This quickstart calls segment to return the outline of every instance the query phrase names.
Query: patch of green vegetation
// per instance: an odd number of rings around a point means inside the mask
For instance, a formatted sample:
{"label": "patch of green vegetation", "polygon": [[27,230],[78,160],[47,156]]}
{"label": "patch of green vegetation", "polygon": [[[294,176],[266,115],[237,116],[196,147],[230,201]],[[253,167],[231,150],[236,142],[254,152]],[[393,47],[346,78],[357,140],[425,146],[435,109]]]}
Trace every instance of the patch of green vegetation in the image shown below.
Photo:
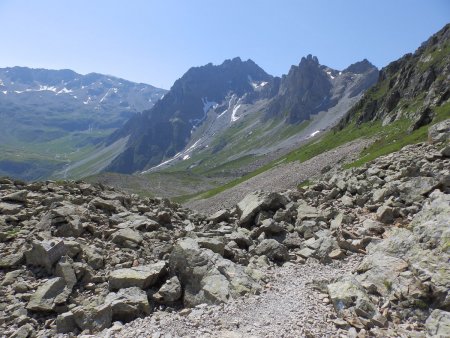
{"label": "patch of green vegetation", "polygon": [[414,300],[414,305],[418,308],[424,310],[428,309],[430,307],[428,303],[423,300],[419,299],[415,299],[417,300]]}
{"label": "patch of green vegetation", "polygon": [[[181,196],[179,200],[184,201],[195,198],[206,199],[218,194],[248,180],[249,179],[273,168],[283,162],[299,161],[304,162],[318,155],[342,145],[360,138],[369,138],[376,137],[376,141],[370,146],[362,151],[361,156],[358,160],[344,166],[346,168],[356,167],[364,164],[379,157],[399,150],[406,145],[426,141],[429,124],[420,128],[409,134],[408,129],[411,123],[410,119],[401,119],[383,127],[381,121],[369,122],[359,125],[352,123],[343,129],[338,131],[332,131],[325,133],[320,139],[311,141],[298,149],[291,152],[285,156],[269,163],[242,177],[207,191],[187,196]],[[446,119],[450,117],[450,103],[447,103],[435,109],[435,117],[432,122],[433,124]]]}
{"label": "patch of green vegetation", "polygon": [[6,232],[7,237],[12,239],[13,238],[17,237],[17,236],[20,231],[20,229],[18,228],[14,228],[16,229],[12,229],[7,231]]}
{"label": "patch of green vegetation", "polygon": [[383,284],[386,288],[388,292],[391,292],[392,290],[392,281],[386,280],[385,281],[384,279]]}
{"label": "patch of green vegetation", "polygon": [[419,70],[423,72],[432,67],[437,67],[439,68],[445,64],[447,58],[450,54],[450,42],[446,41],[441,47],[434,46],[427,54],[427,56],[423,58],[425,61],[419,62]]}
{"label": "patch of green vegetation", "polygon": [[[409,120],[404,119],[395,122],[385,127],[384,128],[375,142],[367,148],[362,151],[359,159],[344,166],[346,168],[358,167],[379,157],[399,150],[407,145],[426,141],[427,139],[429,125],[424,126],[410,133],[408,130],[410,124]],[[444,120],[450,118],[450,102],[435,108],[435,116],[432,122],[434,124]]]}
{"label": "patch of green vegetation", "polygon": [[297,185],[297,187],[298,189],[306,187],[310,185],[311,185],[311,181],[309,180],[305,180],[303,181]]}

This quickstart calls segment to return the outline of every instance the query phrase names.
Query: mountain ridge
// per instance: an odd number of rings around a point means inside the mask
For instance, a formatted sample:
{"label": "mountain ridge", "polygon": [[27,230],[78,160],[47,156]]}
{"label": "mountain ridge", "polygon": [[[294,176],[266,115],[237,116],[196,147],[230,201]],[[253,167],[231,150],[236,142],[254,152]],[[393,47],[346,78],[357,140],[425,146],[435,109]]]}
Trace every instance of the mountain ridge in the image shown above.
{"label": "mountain ridge", "polygon": [[[232,121],[215,130],[215,134],[223,133],[238,120],[247,115],[259,115],[258,110],[263,112],[262,121],[278,118],[285,120],[287,124],[298,124],[310,118],[315,114],[333,107],[346,95],[351,98],[363,92],[377,78],[378,70],[366,60],[360,66],[365,74],[354,74],[349,71],[343,73],[319,64],[317,58],[310,55],[301,60],[299,66],[293,66],[288,74],[280,78],[269,75],[251,60],[243,61],[239,58],[228,60],[219,65],[208,64],[204,66],[191,68],[179,79],[174,84],[168,94],[150,110],[134,117],[122,128],[113,134],[109,140],[109,143],[130,135],[126,150],[109,164],[105,171],[131,173],[151,168],[178,156],[197,140],[205,137],[201,134],[196,136],[195,130],[209,119],[218,119],[226,113]],[[307,97],[311,97],[311,103],[300,105],[299,102]],[[353,85],[353,93],[348,93],[347,87]],[[208,85],[198,86],[195,82],[200,81]],[[296,80],[292,73],[297,73],[301,78]],[[232,74],[238,69],[241,75]],[[219,92],[214,92],[212,88],[219,88]],[[303,99],[297,97],[303,91]],[[183,102],[185,95],[190,99]],[[314,85],[314,81],[319,81],[319,85]],[[208,110],[214,111],[208,116]],[[156,122],[159,127],[155,127]]]}
{"label": "mountain ridge", "polygon": [[102,142],[108,134],[125,123],[133,114],[151,107],[166,91],[147,84],[138,84],[116,77],[94,73],[82,75],[70,70],[59,70],[35,69],[24,67],[0,68],[0,114],[2,121],[0,128],[0,173],[26,179],[48,178],[68,161],[80,159],[82,154]]}

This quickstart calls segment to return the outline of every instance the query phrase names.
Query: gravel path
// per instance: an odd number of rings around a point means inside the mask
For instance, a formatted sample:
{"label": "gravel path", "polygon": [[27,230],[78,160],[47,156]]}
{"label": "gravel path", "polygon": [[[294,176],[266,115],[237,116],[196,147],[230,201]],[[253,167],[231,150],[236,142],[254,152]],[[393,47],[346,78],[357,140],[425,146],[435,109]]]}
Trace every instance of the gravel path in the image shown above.
{"label": "gravel path", "polygon": [[306,264],[292,263],[287,263],[283,266],[267,270],[269,281],[260,295],[252,295],[233,300],[226,304],[211,306],[201,305],[191,310],[184,310],[180,312],[157,311],[150,316],[142,319],[138,319],[125,325],[117,324],[101,333],[98,337],[143,337],[162,338],[189,337],[220,338],[279,337],[337,337],[346,331],[339,331],[332,321],[335,317],[334,311],[326,295],[314,290],[310,283],[314,281],[329,280],[348,273],[356,266],[360,259],[355,254],[343,261],[337,261],[329,265],[323,265],[310,260]]}
{"label": "gravel path", "polygon": [[296,188],[299,183],[310,178],[319,173],[325,166],[334,166],[340,162],[356,158],[362,149],[371,142],[368,140],[361,139],[346,144],[337,148],[319,155],[309,160],[302,163],[298,162],[292,162],[280,165],[256,176],[238,185],[210,198],[201,200],[196,200],[185,203],[185,207],[207,214],[212,214],[217,211],[224,208],[231,208],[241,200],[245,195],[256,190],[271,191],[282,191]]}

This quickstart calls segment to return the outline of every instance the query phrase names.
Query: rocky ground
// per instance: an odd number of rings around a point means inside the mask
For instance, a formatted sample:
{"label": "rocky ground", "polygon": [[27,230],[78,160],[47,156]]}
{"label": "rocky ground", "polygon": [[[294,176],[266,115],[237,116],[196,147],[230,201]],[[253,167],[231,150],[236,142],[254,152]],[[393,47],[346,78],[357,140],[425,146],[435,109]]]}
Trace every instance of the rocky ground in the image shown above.
{"label": "rocky ground", "polygon": [[321,171],[325,170],[356,158],[363,148],[370,144],[370,140],[359,139],[319,155],[305,162],[298,162],[283,163],[240,184],[205,200],[195,200],[185,203],[186,207],[203,213],[210,214],[224,208],[231,208],[242,199],[246,195],[256,190],[260,190],[274,192],[281,192],[285,190],[295,188],[299,183],[313,178],[319,175]]}
{"label": "rocky ground", "polygon": [[399,152],[380,158],[364,167],[338,172],[329,172],[307,187],[280,193],[259,191],[248,194],[235,206],[206,217],[163,199],[144,198],[81,182],[45,182],[28,184],[7,179],[0,180],[0,335],[7,337],[39,337],[61,335],[82,335],[150,337],[300,337],[363,337],[367,336],[392,337],[447,337],[450,333],[450,221],[450,119],[430,129],[430,142],[406,147]]}

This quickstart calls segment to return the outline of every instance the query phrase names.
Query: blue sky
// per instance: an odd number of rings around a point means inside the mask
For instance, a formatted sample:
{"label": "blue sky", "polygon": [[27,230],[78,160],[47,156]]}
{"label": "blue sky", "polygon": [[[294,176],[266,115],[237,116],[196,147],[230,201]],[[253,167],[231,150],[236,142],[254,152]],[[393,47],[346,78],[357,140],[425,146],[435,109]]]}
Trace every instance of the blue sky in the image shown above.
{"label": "blue sky", "polygon": [[69,68],[81,73],[99,72],[167,88],[189,68],[212,62],[217,65],[225,59],[239,56],[244,59],[250,58],[272,75],[280,75],[287,72],[292,64],[298,64],[302,56],[309,54],[317,55],[321,63],[337,69],[342,69],[354,62],[366,58],[380,68],[408,52],[412,52],[426,39],[450,21],[450,0],[379,0],[370,2],[362,0],[308,0],[229,0],[225,1],[203,0],[166,0],[162,1],[144,0],[80,0],[76,1],[48,0],[31,1],[23,0],[0,0],[0,39],[1,43],[0,68],[15,65],[56,69]]}

